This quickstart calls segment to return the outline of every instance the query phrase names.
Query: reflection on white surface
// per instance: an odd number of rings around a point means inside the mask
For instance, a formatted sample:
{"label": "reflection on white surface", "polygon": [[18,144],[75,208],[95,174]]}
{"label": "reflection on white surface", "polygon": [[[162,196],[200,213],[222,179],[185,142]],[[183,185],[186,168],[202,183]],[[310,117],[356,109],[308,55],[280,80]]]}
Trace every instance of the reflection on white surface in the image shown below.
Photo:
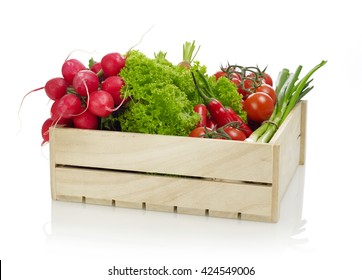
{"label": "reflection on white surface", "polygon": [[113,252],[137,248],[165,250],[171,248],[179,251],[183,251],[199,249],[207,252],[208,249],[215,251],[222,251],[283,252],[287,250],[302,250],[309,241],[304,236],[306,221],[302,218],[305,167],[299,166],[283,199],[281,206],[280,221],[276,224],[197,216],[113,207],[76,203],[53,201],[51,220],[43,226],[47,237],[47,246],[49,250],[56,247],[57,251],[62,248],[66,251],[79,247],[91,254],[94,248],[104,251],[109,250]]}

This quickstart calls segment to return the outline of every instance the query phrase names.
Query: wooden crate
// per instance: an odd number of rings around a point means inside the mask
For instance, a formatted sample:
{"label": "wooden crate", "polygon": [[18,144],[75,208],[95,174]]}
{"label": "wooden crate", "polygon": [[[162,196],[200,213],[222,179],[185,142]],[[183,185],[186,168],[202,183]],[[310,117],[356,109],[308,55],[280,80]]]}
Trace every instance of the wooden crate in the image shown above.
{"label": "wooden crate", "polygon": [[279,208],[281,200],[298,166],[304,164],[305,152],[306,112],[307,101],[302,101],[296,106],[268,144],[172,136],[64,128],[51,129],[50,142],[51,199],[66,201],[181,213],[270,222],[277,222],[279,217]]}

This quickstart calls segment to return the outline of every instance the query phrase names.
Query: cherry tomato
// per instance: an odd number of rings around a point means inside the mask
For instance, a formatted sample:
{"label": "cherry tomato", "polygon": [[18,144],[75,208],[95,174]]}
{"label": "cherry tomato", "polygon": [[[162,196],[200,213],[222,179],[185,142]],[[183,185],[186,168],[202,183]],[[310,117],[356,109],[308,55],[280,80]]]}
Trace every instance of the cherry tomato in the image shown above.
{"label": "cherry tomato", "polygon": [[[262,72],[260,77],[259,75],[259,77],[258,82],[261,83],[265,83],[271,85],[269,86],[273,86],[273,81],[270,75],[264,72]],[[255,76],[256,76],[254,72],[252,72],[248,74],[247,77],[251,78],[255,80],[256,80]]]}
{"label": "cherry tomato", "polygon": [[270,75],[264,72],[263,75],[263,79],[265,83],[271,86],[273,86],[273,81]]}
{"label": "cherry tomato", "polygon": [[243,89],[241,86],[241,92],[243,96],[244,100],[245,99],[251,94],[254,92],[254,89],[256,81],[253,79],[249,77],[247,78],[245,78],[243,82]]}
{"label": "cherry tomato", "polygon": [[225,72],[221,70],[219,71],[217,71],[214,75],[217,81],[220,77],[226,77],[227,76],[226,72]]}
{"label": "cherry tomato", "polygon": [[238,77],[234,76],[235,77],[232,77],[230,81],[236,85],[239,94],[243,95],[243,98],[246,99],[248,95],[250,95],[252,92],[254,85],[254,84],[253,80],[249,79],[244,79],[243,83],[244,87],[241,85],[242,81]]}
{"label": "cherry tomato", "polygon": [[225,133],[227,133],[230,137],[232,140],[243,141],[246,139],[246,136],[244,132],[236,128],[232,127],[229,126],[229,127],[224,128]]}
{"label": "cherry tomato", "polygon": [[273,87],[268,84],[265,83],[261,85],[254,91],[259,92],[263,92],[269,95],[273,100],[274,104],[275,104],[277,100],[276,95],[276,93]]}
{"label": "cherry tomato", "polygon": [[195,137],[204,138],[207,132],[211,131],[211,130],[207,128],[205,130],[205,127],[197,127],[194,129],[189,133],[189,137]]}
{"label": "cherry tomato", "polygon": [[239,94],[243,94],[242,88],[241,85],[241,80],[238,78],[236,77],[234,77],[229,80],[237,86],[237,90]]}
{"label": "cherry tomato", "polygon": [[[267,84],[271,86],[273,86],[273,81],[270,75],[264,72],[262,72],[262,75],[257,79],[256,80],[256,75],[254,72],[250,72],[252,73],[247,74],[248,81],[247,84],[244,84],[245,89],[248,89],[254,92],[255,92],[255,87],[257,87],[261,85],[262,84]],[[249,93],[250,95],[250,92]]]}
{"label": "cherry tomato", "polygon": [[274,108],[274,104],[273,100],[270,96],[265,93],[261,92],[257,92],[252,94],[245,100],[243,109],[245,110],[249,118],[254,121],[260,123],[264,121],[269,119],[269,118],[273,112]]}
{"label": "cherry tomato", "polygon": [[[225,71],[226,71],[226,68],[224,72],[223,70],[221,70],[217,71],[214,75],[217,81],[220,77],[228,77],[228,75]],[[231,73],[229,77],[230,80],[234,78],[236,78],[240,80],[241,77],[240,74],[236,73]]]}

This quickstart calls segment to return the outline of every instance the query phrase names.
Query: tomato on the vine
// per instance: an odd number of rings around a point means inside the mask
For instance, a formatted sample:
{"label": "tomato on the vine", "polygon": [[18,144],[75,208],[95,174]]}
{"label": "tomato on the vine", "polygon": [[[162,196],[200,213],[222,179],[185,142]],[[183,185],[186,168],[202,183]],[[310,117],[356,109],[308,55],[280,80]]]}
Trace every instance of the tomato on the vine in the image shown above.
{"label": "tomato on the vine", "polygon": [[273,100],[268,94],[261,92],[257,92],[252,94],[244,101],[244,106],[243,108],[246,112],[249,118],[254,121],[260,123],[264,121],[270,119],[268,118],[272,115],[274,108],[274,104]]}
{"label": "tomato on the vine", "polygon": [[233,77],[230,81],[234,83],[237,87],[238,93],[242,95],[245,100],[252,92],[254,87],[254,81],[250,78],[245,78],[241,80],[241,79],[237,77]]}
{"label": "tomato on the vine", "polygon": [[229,126],[225,128],[224,129],[225,133],[232,139],[230,140],[244,141],[246,138],[246,136],[244,132],[236,128]]}
{"label": "tomato on the vine", "polygon": [[207,133],[211,131],[211,129],[203,127],[197,127],[193,129],[189,134],[190,137],[194,137],[203,138],[205,137]]}
{"label": "tomato on the vine", "polygon": [[226,68],[220,68],[222,69],[214,73],[214,75],[217,81],[220,77],[225,77],[231,80],[235,78],[241,80],[241,76],[240,73],[232,72],[228,72],[228,69]]}
{"label": "tomato on the vine", "polygon": [[217,81],[220,77],[226,77],[227,75],[227,73],[221,70],[219,71],[217,71],[214,75]]}
{"label": "tomato on the vine", "polygon": [[254,80],[249,77],[244,79],[243,84],[242,93],[245,100],[249,95],[251,95],[252,94],[255,87],[255,80]]}
{"label": "tomato on the vine", "polygon": [[[273,86],[273,81],[270,75],[264,72],[260,72],[258,75],[258,80],[256,82],[260,84],[264,83],[269,85],[272,86]],[[253,71],[246,76],[252,79],[256,80],[256,75]]]}
{"label": "tomato on the vine", "polygon": [[239,78],[235,77],[231,78],[230,81],[236,85],[238,93],[240,94],[244,94],[243,93],[241,85],[241,80]]}
{"label": "tomato on the vine", "polygon": [[264,83],[269,84],[267,85],[273,86],[273,81],[270,75],[264,72],[263,73],[263,77]]}
{"label": "tomato on the vine", "polygon": [[264,83],[255,89],[255,92],[263,92],[269,95],[273,100],[274,104],[275,104],[277,100],[276,93],[273,87],[268,84]]}

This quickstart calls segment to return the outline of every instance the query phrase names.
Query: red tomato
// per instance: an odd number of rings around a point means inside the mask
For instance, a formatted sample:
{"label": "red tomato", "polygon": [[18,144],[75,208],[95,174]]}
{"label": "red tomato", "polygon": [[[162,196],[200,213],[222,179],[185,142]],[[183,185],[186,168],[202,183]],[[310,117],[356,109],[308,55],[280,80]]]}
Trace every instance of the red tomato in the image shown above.
{"label": "red tomato", "polygon": [[191,131],[189,135],[191,137],[193,137],[204,138],[207,132],[211,131],[212,130],[208,129],[208,127],[206,131],[205,127],[197,127]]}
{"label": "red tomato", "polygon": [[217,81],[220,77],[226,77],[227,76],[226,72],[225,72],[221,70],[219,71],[217,71],[214,75]]}
{"label": "red tomato", "polygon": [[248,79],[251,77],[247,78],[245,78],[243,84],[243,88],[241,88],[241,92],[243,95],[244,99],[246,99],[249,95],[253,93],[255,85],[256,82],[252,79]]}
{"label": "red tomato", "polygon": [[264,72],[263,75],[263,79],[265,83],[271,86],[273,86],[273,81],[270,75]]}
{"label": "red tomato", "polygon": [[255,91],[258,92],[263,92],[269,95],[273,100],[274,104],[275,104],[277,100],[276,93],[273,87],[268,84],[264,84],[260,85],[258,88],[257,87]]}
{"label": "red tomato", "polygon": [[225,133],[226,133],[230,136],[231,140],[244,141],[246,139],[246,135],[240,130],[236,128],[232,127],[229,126],[224,129]]}
{"label": "red tomato", "polygon": [[231,79],[235,78],[236,79],[241,80],[242,77],[240,73],[234,72],[233,72],[229,74],[229,78]]}
{"label": "red tomato", "polygon": [[[253,72],[252,72],[248,74],[247,75],[246,77],[250,79],[249,82],[251,87],[255,87],[255,86],[263,84],[267,84],[271,86],[273,86],[273,81],[270,75],[264,72],[262,72],[262,74],[257,80],[256,78],[256,74]],[[254,88],[251,88],[251,90],[253,90],[255,92]],[[247,89],[248,89],[248,87],[244,87]],[[253,82],[254,80],[254,84]]]}
{"label": "red tomato", "polygon": [[233,77],[230,81],[236,85],[237,86],[237,90],[239,94],[243,94],[243,91],[241,85],[241,80],[239,78],[235,77]]}
{"label": "red tomato", "polygon": [[246,111],[249,118],[254,121],[260,123],[264,121],[270,119],[268,118],[272,115],[274,108],[274,103],[271,97],[265,93],[261,92],[257,92],[252,94],[245,100],[243,109]]}
{"label": "red tomato", "polygon": [[242,81],[237,76],[233,76],[230,81],[236,85],[238,90],[239,94],[242,94],[244,99],[248,97],[247,96],[251,94],[254,86],[254,82],[252,80],[248,79],[244,79],[243,84],[244,86],[241,85]]}

